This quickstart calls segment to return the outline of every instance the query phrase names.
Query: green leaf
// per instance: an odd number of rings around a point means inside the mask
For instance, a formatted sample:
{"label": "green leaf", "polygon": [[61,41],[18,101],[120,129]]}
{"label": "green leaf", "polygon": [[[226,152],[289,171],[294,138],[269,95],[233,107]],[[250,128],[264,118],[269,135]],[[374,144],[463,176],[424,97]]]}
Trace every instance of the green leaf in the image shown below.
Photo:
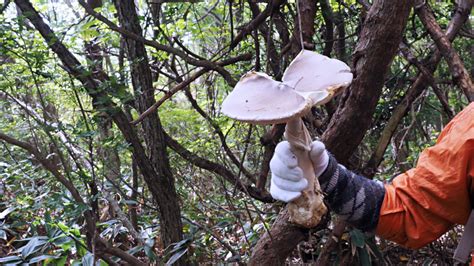
{"label": "green leaf", "polygon": [[184,255],[188,250],[187,248],[180,250],[172,255],[168,261],[167,260],[166,265],[171,265]]}
{"label": "green leaf", "polygon": [[153,261],[156,260],[156,256],[154,252],[153,253],[154,240],[151,238],[150,238],[145,241],[144,251],[148,258]]}
{"label": "green leaf", "polygon": [[58,259],[49,260],[49,259],[44,262],[45,265],[55,265],[53,266],[60,265],[66,265],[66,264],[68,257],[69,256],[65,255],[63,256]]}
{"label": "green leaf", "polygon": [[44,238],[37,237],[33,237],[23,248],[22,246],[21,253],[23,258],[26,258],[37,251],[43,245],[47,242]]}
{"label": "green leaf", "polygon": [[15,210],[15,207],[10,207],[4,210],[5,211],[0,212],[0,220],[2,220],[6,218],[6,216]]}
{"label": "green leaf", "polygon": [[128,205],[138,205],[138,202],[133,200],[124,200],[124,203]]}
{"label": "green leaf", "polygon": [[359,230],[355,229],[350,232],[351,241],[355,246],[359,248],[363,248],[365,245],[365,237],[363,233]]}
{"label": "green leaf", "polygon": [[0,263],[1,263],[8,264],[6,263],[12,264],[22,262],[22,261],[21,257],[17,256],[7,256],[9,257],[0,258]]}
{"label": "green leaf", "polygon": [[85,266],[94,266],[94,255],[92,253],[88,252],[82,259],[82,265]]}
{"label": "green leaf", "polygon": [[370,257],[368,251],[364,248],[358,248],[358,252],[360,260],[360,264],[363,266],[371,266],[371,262]]}
{"label": "green leaf", "polygon": [[433,264],[434,260],[433,258],[428,258],[424,260],[422,265],[425,266],[429,266]]}
{"label": "green leaf", "polygon": [[143,246],[138,246],[134,247],[127,251],[127,253],[131,254],[132,255],[143,250]]}
{"label": "green leaf", "polygon": [[376,257],[376,259],[380,262],[384,261],[383,260],[383,255],[376,243],[375,241],[375,237],[371,237],[368,239],[366,239],[366,247],[369,252],[369,254],[371,254]]}
{"label": "green leaf", "polygon": [[67,243],[59,244],[58,243],[59,248],[60,246],[62,250],[63,248],[63,251],[67,251],[71,249],[72,245],[72,243],[70,242],[65,242]]}
{"label": "green leaf", "polygon": [[0,229],[0,239],[2,239],[6,241],[7,240],[7,236],[6,231]]}

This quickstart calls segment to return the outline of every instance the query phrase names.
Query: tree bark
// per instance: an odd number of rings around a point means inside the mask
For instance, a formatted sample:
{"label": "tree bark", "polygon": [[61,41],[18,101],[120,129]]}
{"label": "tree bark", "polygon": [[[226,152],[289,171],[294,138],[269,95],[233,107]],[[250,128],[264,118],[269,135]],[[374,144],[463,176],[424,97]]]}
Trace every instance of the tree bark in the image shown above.
{"label": "tree bark", "polygon": [[[363,173],[367,176],[373,176],[377,168],[381,162],[386,149],[402,118],[405,116],[414,100],[425,90],[429,83],[429,78],[422,71],[408,90],[405,96],[393,112],[382,133],[376,148],[371,157],[364,168]],[[462,26],[467,19],[472,9],[473,1],[469,0],[462,0],[464,1],[459,1],[457,9],[446,30],[446,37],[452,42]],[[426,62],[425,66],[429,71],[432,76],[441,59],[441,55],[438,49],[435,49],[430,57],[422,61]]]}
{"label": "tree bark", "polygon": [[[89,74],[72,53],[61,43],[56,35],[44,21],[28,0],[15,0],[16,5],[18,6],[42,36],[52,51],[58,56],[67,72],[73,76],[81,82],[88,93],[94,100],[100,99],[101,104],[99,108],[105,112],[111,117],[122,133],[125,139],[131,145],[133,157],[137,164],[150,190],[155,192],[169,186],[163,185],[163,179],[158,178],[165,173],[158,173],[149,157],[146,156],[146,152],[135,130],[131,125],[127,115],[119,108],[114,103],[111,99],[105,92],[104,84],[110,83],[110,80],[104,72]],[[167,203],[176,198],[169,198],[168,194],[153,194],[156,201],[164,205],[165,211],[169,211]],[[174,231],[166,234],[172,234],[178,230]],[[173,220],[173,225],[177,220]]]}
{"label": "tree bark", "polygon": [[307,238],[309,230],[293,225],[288,223],[289,215],[287,208],[284,208],[280,213],[277,219],[272,226],[271,235],[267,232],[263,236],[258,242],[254,248],[249,264],[257,266],[262,265],[285,265],[285,261],[287,257],[293,250],[297,244]]}
{"label": "tree bark", "polygon": [[291,47],[291,57],[295,57],[302,49],[304,47],[307,49],[314,49],[313,37],[315,33],[315,25],[314,20],[316,15],[317,3],[311,0],[302,0],[295,2],[298,6],[296,11],[299,11],[295,17],[294,21],[295,27],[292,40]]}
{"label": "tree bark", "polygon": [[325,43],[324,48],[322,54],[327,56],[330,57],[334,44],[334,15],[332,11],[332,8],[328,0],[319,0],[319,5],[320,3],[321,10],[325,24],[325,30],[323,34],[323,39]]}
{"label": "tree bark", "polygon": [[[376,0],[366,18],[354,56],[354,80],[351,87],[345,92],[338,108],[332,119],[328,129],[323,135],[323,139],[328,149],[342,162],[346,162],[362,140],[371,123],[373,114],[384,84],[384,78],[392,60],[395,55],[413,3],[409,1]],[[271,240],[267,233],[260,239],[251,256],[250,264],[269,265],[281,263],[303,238],[303,229],[295,230],[294,226],[288,223],[288,218],[283,210],[270,230],[273,240]]]}
{"label": "tree bark", "polygon": [[402,37],[402,33],[406,25],[409,13],[413,5],[413,1],[395,1],[379,0],[374,2],[366,17],[353,57],[353,68],[354,79],[351,86],[346,90],[323,138],[327,148],[335,155],[339,162],[346,163],[363,138],[372,121],[372,117],[383,87],[388,69],[395,55]]}
{"label": "tree bark", "polygon": [[[143,129],[145,142],[147,147],[147,153],[158,176],[152,180],[144,180],[148,183],[150,191],[156,200],[160,210],[161,236],[166,247],[173,243],[179,242],[182,238],[182,226],[181,215],[178,196],[175,189],[174,179],[172,174],[166,149],[166,144],[160,119],[157,112],[146,117],[141,124]],[[155,103],[151,71],[148,61],[147,53],[143,42],[129,38],[125,38],[127,54],[130,64],[132,82],[136,98],[136,104],[140,112],[144,112]],[[120,23],[125,30],[132,32],[139,36],[143,36],[134,1],[114,1],[117,10]],[[149,183],[157,183],[159,186],[153,186]]]}
{"label": "tree bark", "polygon": [[426,2],[421,7],[416,8],[416,12],[423,24],[434,41],[439,50],[446,61],[450,70],[454,80],[463,91],[470,102],[474,101],[474,86],[469,74],[457,52],[454,49],[450,41],[437,23],[432,11]]}

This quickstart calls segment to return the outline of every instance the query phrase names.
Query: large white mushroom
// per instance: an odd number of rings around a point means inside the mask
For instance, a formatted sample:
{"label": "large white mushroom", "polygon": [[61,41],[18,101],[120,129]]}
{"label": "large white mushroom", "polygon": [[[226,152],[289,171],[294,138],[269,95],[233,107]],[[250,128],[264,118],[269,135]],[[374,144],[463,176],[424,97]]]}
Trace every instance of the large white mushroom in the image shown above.
{"label": "large white mushroom", "polygon": [[323,104],[330,100],[336,93],[350,84],[353,77],[349,67],[343,62],[303,49],[299,54],[290,64],[284,74],[281,82],[276,81],[264,73],[250,72],[244,75],[224,101],[222,105],[222,112],[226,115],[237,120],[257,124],[287,123],[285,130],[285,136],[289,142],[292,150],[298,158],[298,163],[308,181],[308,188],[296,199],[289,204],[290,221],[302,226],[309,228],[316,226],[327,210],[322,200],[323,196],[320,189],[319,183],[316,178],[309,155],[310,145],[312,141],[308,131],[304,125],[301,118],[313,106]]}

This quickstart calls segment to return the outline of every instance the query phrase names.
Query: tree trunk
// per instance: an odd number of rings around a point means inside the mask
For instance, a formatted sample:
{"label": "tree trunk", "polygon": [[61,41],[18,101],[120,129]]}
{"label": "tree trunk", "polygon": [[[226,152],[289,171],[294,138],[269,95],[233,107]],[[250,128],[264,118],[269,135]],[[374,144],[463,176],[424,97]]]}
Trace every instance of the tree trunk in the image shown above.
{"label": "tree trunk", "polygon": [[[397,128],[399,123],[408,111],[414,100],[425,90],[429,83],[429,77],[421,72],[409,89],[401,102],[392,113],[390,118],[384,128],[375,150],[364,168],[364,174],[367,176],[373,176],[377,168],[382,161],[386,149],[389,144],[391,139]],[[459,1],[457,9],[448,26],[445,34],[449,41],[453,41],[458,32],[469,16],[473,4],[471,0],[462,0],[464,1]],[[426,62],[424,66],[429,70],[430,74],[433,74],[441,59],[441,52],[437,49],[435,49],[429,57],[421,61]]]}
{"label": "tree trunk", "polygon": [[[371,123],[373,114],[384,84],[384,79],[391,62],[397,51],[413,2],[407,1],[376,0],[367,15],[354,56],[354,80],[351,87],[346,90],[339,106],[331,121],[327,131],[322,135],[327,147],[340,161],[345,162],[355,150],[361,141]],[[270,233],[273,237],[273,241],[266,233],[259,241],[251,257],[251,264],[268,265],[281,264],[294,248],[303,238],[305,230],[301,229],[297,230],[287,222],[288,218],[284,210],[277,218],[271,229]],[[278,249],[270,247],[286,247]]]}
{"label": "tree trunk", "polygon": [[[173,243],[175,239],[181,239],[181,223],[178,203],[175,190],[172,183],[166,178],[160,177],[172,177],[169,168],[163,167],[155,168],[151,160],[147,156],[136,131],[131,125],[129,120],[125,113],[120,109],[104,91],[104,84],[110,84],[110,78],[103,72],[89,74],[78,60],[60,41],[52,30],[44,21],[28,0],[14,0],[17,5],[31,22],[44,39],[52,51],[56,54],[63,64],[66,71],[80,81],[90,96],[94,100],[101,99],[99,108],[103,110],[111,117],[122,133],[124,138],[131,146],[134,158],[147,184],[155,199],[159,204],[160,210],[164,214],[162,218],[162,230],[167,238],[168,243]],[[119,249],[105,246],[107,252],[114,252],[114,255],[118,255]],[[135,259],[137,266],[139,261],[125,252],[121,258],[131,260],[131,258]],[[165,156],[161,166],[165,166],[169,164],[167,156]],[[158,151],[166,155],[166,152],[164,147]],[[94,225],[93,220],[87,223]],[[100,242],[105,245],[109,243],[104,242]],[[163,134],[161,130],[157,134]],[[173,189],[168,190],[171,186]]]}
{"label": "tree trunk", "polygon": [[304,47],[307,49],[314,49],[313,37],[315,33],[315,25],[314,20],[316,15],[317,3],[311,0],[302,0],[295,2],[298,4],[297,11],[298,11],[294,22],[296,26],[293,33],[293,37],[291,45],[291,57],[295,57],[302,49]]}
{"label": "tree trunk", "polygon": [[[147,153],[158,176],[151,180],[145,179],[151,192],[159,207],[160,212],[161,232],[163,243],[166,247],[173,243],[179,242],[182,238],[182,225],[180,213],[179,199],[175,189],[174,180],[170,167],[162,126],[157,112],[146,117],[141,124],[143,129],[145,142],[147,147]],[[143,113],[155,103],[151,72],[145,47],[143,43],[134,39],[126,38],[127,55],[130,63],[132,82],[136,98],[136,104],[139,111]],[[142,37],[142,31],[136,11],[136,7],[133,1],[114,1],[119,16],[119,20],[123,28]]]}
{"label": "tree trunk", "polygon": [[379,0],[374,2],[366,17],[357,46],[353,55],[353,67],[354,79],[351,86],[345,91],[337,110],[333,116],[327,130],[324,134],[323,139],[327,147],[337,158],[342,163],[346,163],[363,138],[372,121],[372,117],[383,87],[388,69],[397,51],[413,2],[409,1],[397,1]]}
{"label": "tree trunk", "polygon": [[297,244],[307,238],[309,230],[288,223],[289,215],[287,208],[284,208],[280,213],[271,230],[271,237],[268,232],[263,235],[254,248],[249,265],[253,265],[257,266],[262,265],[284,265],[287,257],[293,250]]}
{"label": "tree trunk", "polygon": [[446,61],[453,77],[453,79],[464,92],[469,101],[470,102],[474,101],[474,85],[467,70],[458,54],[454,49],[448,37],[443,32],[441,28],[436,21],[433,13],[427,3],[424,4],[415,10],[430,35],[436,44],[439,50]]}

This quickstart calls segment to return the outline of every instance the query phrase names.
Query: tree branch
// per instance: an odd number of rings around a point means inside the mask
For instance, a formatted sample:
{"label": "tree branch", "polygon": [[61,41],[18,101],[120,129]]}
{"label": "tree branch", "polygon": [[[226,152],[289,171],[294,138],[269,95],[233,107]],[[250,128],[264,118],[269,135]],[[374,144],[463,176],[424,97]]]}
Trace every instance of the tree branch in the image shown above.
{"label": "tree branch", "polygon": [[[272,28],[267,25],[267,23],[261,23],[258,27],[258,29],[265,40],[267,57],[267,65],[271,68],[273,75],[277,80],[280,79],[283,73],[282,72],[280,64],[281,60],[280,56],[276,48],[272,33]],[[256,19],[261,13],[257,3],[252,0],[247,0],[254,19]],[[257,39],[256,45],[259,43]],[[254,37],[258,39],[258,36]]]}
{"label": "tree branch", "polygon": [[445,58],[454,80],[463,91],[470,102],[474,101],[474,85],[470,77],[470,76],[457,52],[456,52],[447,36],[443,32],[441,28],[436,21],[432,11],[427,2],[424,2],[424,4],[416,8],[415,11],[425,27],[437,46],[443,57]]}
{"label": "tree branch", "polygon": [[44,168],[53,174],[57,180],[67,188],[76,202],[82,204],[86,204],[82,197],[81,197],[79,192],[72,183],[65,176],[60,173],[59,169],[49,160],[36,148],[32,145],[26,142],[21,141],[1,132],[0,133],[0,139],[10,144],[21,148],[29,152],[37,160],[42,164]]}
{"label": "tree branch", "polygon": [[402,42],[400,45],[400,49],[402,53],[407,60],[407,61],[416,66],[421,73],[426,77],[427,81],[433,89],[447,115],[450,119],[454,117],[454,111],[450,108],[449,104],[444,96],[440,91],[430,70],[419,61],[414,55],[406,43]]}
{"label": "tree branch", "polygon": [[[70,51],[62,44],[48,25],[44,21],[28,0],[15,0],[16,5],[20,8],[23,13],[31,22],[44,39],[48,45],[57,55],[68,72],[82,83],[90,96],[95,100],[100,99],[101,104],[98,108],[107,113],[114,121],[122,133],[125,139],[131,145],[133,157],[136,161],[151,191],[159,191],[160,180],[158,179],[159,175],[156,172],[150,160],[147,156],[139,138],[136,132],[129,122],[127,117],[123,111],[115,105],[109,96],[107,95],[102,87],[109,79],[107,75],[103,72],[89,73],[84,68]],[[95,222],[91,221],[87,223],[95,226]],[[158,202],[157,195],[153,195]],[[92,233],[95,231],[87,230]]]}
{"label": "tree branch", "polygon": [[413,2],[408,0],[390,4],[383,0],[375,1],[368,13],[355,51],[353,55],[354,79],[351,85],[342,96],[339,106],[322,138],[328,148],[337,158],[340,163],[346,163],[363,138],[372,121],[372,117],[383,87],[388,68],[398,48]]}
{"label": "tree branch", "polygon": [[232,41],[230,45],[230,50],[231,50],[236,47],[239,42],[241,41],[254,30],[270,16],[274,11],[275,10],[279,9],[281,5],[286,1],[284,0],[270,0],[265,9],[251,21],[244,26],[243,26],[241,30],[235,37]]}
{"label": "tree branch", "polygon": [[[184,89],[188,86],[194,81],[204,74],[209,71],[209,69],[203,68],[196,72],[191,76],[187,79],[181,82],[177,85],[169,90],[164,96],[145,111],[135,120],[131,122],[134,126],[135,125],[141,122],[149,115],[155,112],[165,101],[169,99],[175,94],[180,91]],[[241,61],[251,60],[251,54],[244,54],[242,55],[219,62],[218,64],[223,66],[232,64]]]}
{"label": "tree branch", "polygon": [[188,63],[195,66],[202,67],[208,69],[214,70],[223,76],[223,77],[229,85],[229,86],[233,87],[237,82],[231,75],[230,73],[221,66],[214,62],[206,60],[201,60],[195,59],[189,56],[183,51],[173,47],[164,45],[157,42],[153,40],[149,40],[135,33],[118,26],[114,23],[99,13],[98,13],[84,2],[84,0],[78,0],[82,7],[83,6],[87,13],[91,15],[108,26],[112,30],[117,32],[124,36],[124,37],[139,41],[158,50],[167,52],[178,56]]}
{"label": "tree branch", "polygon": [[135,240],[139,244],[143,246],[144,246],[144,241],[143,239],[140,235],[135,229],[133,225],[126,215],[124,213],[120,207],[119,204],[110,193],[106,193],[106,198],[109,203],[116,214],[117,214],[118,218],[122,223],[129,231],[131,235]]}
{"label": "tree branch", "polygon": [[274,202],[273,198],[267,193],[263,193],[250,185],[247,185],[241,182],[241,180],[236,176],[228,169],[221,165],[201,157],[191,152],[185,148],[165,132],[164,131],[165,138],[168,146],[181,156],[181,157],[190,162],[194,165],[200,168],[207,170],[224,178],[230,183],[235,185],[237,189],[249,195],[254,198],[263,202]]}
{"label": "tree branch", "polygon": [[243,165],[243,164],[234,154],[226,142],[226,138],[224,134],[218,124],[210,118],[208,114],[201,108],[197,102],[193,97],[188,89],[185,93],[187,98],[191,105],[214,129],[220,140],[222,147],[230,159],[248,179],[255,183],[256,181],[255,177],[251,174],[248,171]]}
{"label": "tree branch", "polygon": [[319,0],[319,2],[325,24],[325,31],[323,35],[324,41],[325,39],[325,44],[324,49],[322,54],[327,56],[329,57],[330,56],[333,49],[334,41],[334,15],[332,11],[332,8],[328,0]]}
{"label": "tree branch", "polygon": [[[374,175],[377,168],[383,159],[383,156],[388,145],[401,120],[405,115],[414,101],[425,89],[428,83],[428,77],[422,73],[420,73],[415,81],[406,93],[400,104],[395,109],[392,113],[389,120],[385,126],[375,150],[363,170],[363,174],[370,177]],[[471,0],[463,0],[458,2],[457,10],[448,25],[446,33],[446,37],[452,42],[469,15],[473,4]],[[435,49],[431,56],[422,61],[426,62],[426,67],[432,75],[434,72],[441,59],[441,55],[439,50]]]}

